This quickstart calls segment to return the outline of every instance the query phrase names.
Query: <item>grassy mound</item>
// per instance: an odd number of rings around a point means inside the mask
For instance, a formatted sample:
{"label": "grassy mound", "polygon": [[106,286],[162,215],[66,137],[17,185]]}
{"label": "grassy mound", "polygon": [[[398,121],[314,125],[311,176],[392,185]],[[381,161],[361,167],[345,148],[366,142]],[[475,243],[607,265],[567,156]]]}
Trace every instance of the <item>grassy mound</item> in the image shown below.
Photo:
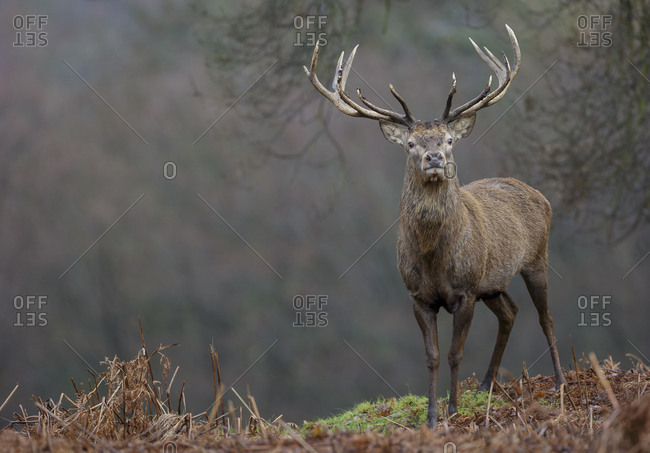
{"label": "grassy mound", "polygon": [[[318,435],[324,432],[351,431],[358,432],[372,431],[387,434],[398,428],[407,429],[417,429],[425,423],[428,403],[427,396],[409,394],[398,398],[379,398],[373,402],[367,401],[359,403],[353,408],[327,418],[306,422],[301,430],[304,435]],[[478,382],[474,376],[460,383],[461,389],[458,400],[458,416],[469,417],[473,418],[485,414],[488,407],[500,407],[506,404],[503,397],[492,395],[486,391],[478,391]],[[438,402],[439,408],[439,414],[446,414],[447,398],[440,398]]]}

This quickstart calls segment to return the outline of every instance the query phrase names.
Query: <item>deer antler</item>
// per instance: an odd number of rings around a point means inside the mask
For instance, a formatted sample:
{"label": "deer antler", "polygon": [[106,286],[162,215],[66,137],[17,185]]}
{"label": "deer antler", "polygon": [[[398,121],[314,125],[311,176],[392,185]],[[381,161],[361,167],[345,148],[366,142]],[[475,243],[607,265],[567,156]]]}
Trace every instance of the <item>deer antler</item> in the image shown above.
{"label": "deer antler", "polygon": [[318,92],[319,92],[333,103],[338,110],[350,116],[366,118],[400,124],[409,127],[417,121],[412,115],[404,99],[399,95],[391,84],[389,86],[391,92],[398,101],[404,110],[404,114],[400,114],[394,111],[376,106],[362,96],[360,89],[357,89],[357,94],[362,102],[367,108],[354,102],[345,92],[345,86],[358,45],[352,51],[344,65],[343,62],[344,52],[341,53],[338,61],[334,79],[332,85],[334,91],[330,91],[319,81],[316,72],[319,50],[318,42],[314,49],[310,69],[304,66],[303,69]]}
{"label": "deer antler", "polygon": [[521,59],[521,54],[518,42],[514,33],[510,27],[506,24],[506,28],[514,51],[514,69],[512,69],[508,60],[504,52],[502,51],[504,62],[500,62],[485,46],[485,54],[470,37],[470,41],[481,58],[496,74],[499,82],[498,88],[490,93],[492,76],[490,76],[487,86],[478,96],[450,112],[451,105],[453,96],[456,91],[456,79],[455,74],[452,74],[452,87],[449,93],[445,109],[440,120],[446,123],[450,123],[464,116],[468,116],[483,108],[494,104],[500,100],[505,94],[510,84],[518,72],[520,67]]}

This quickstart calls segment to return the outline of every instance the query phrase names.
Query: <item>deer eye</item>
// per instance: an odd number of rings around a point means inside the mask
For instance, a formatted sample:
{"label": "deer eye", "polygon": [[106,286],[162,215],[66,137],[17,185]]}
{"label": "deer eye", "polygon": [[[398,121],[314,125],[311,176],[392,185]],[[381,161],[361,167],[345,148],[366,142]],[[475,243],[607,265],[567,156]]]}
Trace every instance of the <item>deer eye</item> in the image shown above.
{"label": "deer eye", "polygon": [[452,138],[448,138],[447,141],[447,142],[450,146],[453,142]]}
{"label": "deer eye", "polygon": [[409,141],[408,143],[408,147],[412,149],[413,148],[415,147],[415,143],[413,141]]}

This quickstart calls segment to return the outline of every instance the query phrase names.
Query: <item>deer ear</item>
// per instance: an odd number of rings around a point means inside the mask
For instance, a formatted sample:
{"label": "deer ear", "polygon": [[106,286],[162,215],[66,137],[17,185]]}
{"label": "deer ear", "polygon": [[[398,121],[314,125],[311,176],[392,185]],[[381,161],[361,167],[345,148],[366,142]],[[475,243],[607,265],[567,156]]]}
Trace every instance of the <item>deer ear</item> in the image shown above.
{"label": "deer ear", "polygon": [[380,120],[379,123],[381,129],[384,136],[388,141],[401,145],[405,142],[408,130],[406,127],[393,123],[388,122],[386,121]]}
{"label": "deer ear", "polygon": [[461,118],[457,120],[451,125],[451,129],[454,135],[454,139],[456,140],[467,137],[471,132],[473,128],[475,122],[476,114],[472,114]]}

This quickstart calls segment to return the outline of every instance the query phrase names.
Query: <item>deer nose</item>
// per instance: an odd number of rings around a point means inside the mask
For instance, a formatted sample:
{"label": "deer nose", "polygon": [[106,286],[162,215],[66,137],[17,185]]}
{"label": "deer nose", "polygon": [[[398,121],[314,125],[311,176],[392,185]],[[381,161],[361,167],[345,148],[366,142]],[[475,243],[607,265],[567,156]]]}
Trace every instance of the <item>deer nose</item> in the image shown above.
{"label": "deer nose", "polygon": [[442,153],[438,151],[434,153],[430,152],[425,153],[424,158],[425,162],[431,167],[440,167],[442,166],[442,162],[444,157]]}

